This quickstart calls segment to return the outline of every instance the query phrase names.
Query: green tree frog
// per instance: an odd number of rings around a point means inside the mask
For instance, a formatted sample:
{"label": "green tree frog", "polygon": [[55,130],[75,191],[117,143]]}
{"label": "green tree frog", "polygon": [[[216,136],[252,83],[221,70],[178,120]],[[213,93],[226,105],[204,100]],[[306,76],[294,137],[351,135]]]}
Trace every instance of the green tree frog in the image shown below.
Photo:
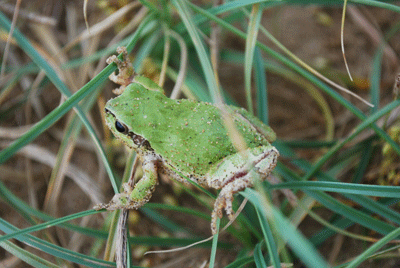
{"label": "green tree frog", "polygon": [[176,100],[166,97],[162,88],[148,78],[134,74],[132,66],[129,62],[125,48],[119,48],[116,52],[124,54],[124,61],[120,61],[115,55],[106,60],[108,64],[114,62],[118,65],[119,71],[118,75],[112,74],[109,79],[122,85],[117,92],[121,95],[108,101],[105,108],[106,118],[106,123],[116,137],[123,141],[126,145],[135,150],[142,160],[143,176],[133,188],[125,184],[123,192],[115,195],[109,204],[96,205],[96,209],[105,208],[109,210],[122,209],[137,209],[148,202],[158,182],[159,177],[168,177],[187,184],[187,179],[192,180],[202,186],[221,190],[215,202],[212,213],[211,230],[215,235],[217,217],[222,217],[223,208],[230,219],[234,216],[232,202],[234,193],[253,186],[254,180],[254,174],[258,174],[259,178],[265,180],[275,166],[279,155],[278,151],[270,143],[275,140],[275,134],[271,128],[265,125],[258,119],[242,108],[225,105],[222,108],[228,111],[239,134],[246,145],[246,149],[239,152],[232,142],[221,115],[221,108],[209,103],[185,99]]}

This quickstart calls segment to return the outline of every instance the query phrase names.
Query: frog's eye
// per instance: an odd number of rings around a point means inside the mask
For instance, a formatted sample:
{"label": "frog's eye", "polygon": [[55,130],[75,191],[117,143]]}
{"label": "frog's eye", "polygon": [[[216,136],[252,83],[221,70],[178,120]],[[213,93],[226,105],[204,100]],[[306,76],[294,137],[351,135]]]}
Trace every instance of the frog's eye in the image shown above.
{"label": "frog's eye", "polygon": [[118,121],[115,122],[115,127],[117,131],[124,134],[128,134],[129,130],[127,126],[124,124]]}

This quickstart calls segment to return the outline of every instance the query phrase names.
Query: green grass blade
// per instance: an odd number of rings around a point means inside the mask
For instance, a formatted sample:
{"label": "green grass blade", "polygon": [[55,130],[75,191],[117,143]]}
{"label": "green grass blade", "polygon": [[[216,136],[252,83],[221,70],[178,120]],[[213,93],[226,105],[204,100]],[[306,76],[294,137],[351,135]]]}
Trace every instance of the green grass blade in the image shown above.
{"label": "green grass blade", "polygon": [[166,217],[163,216],[159,213],[151,209],[146,207],[142,207],[140,210],[149,218],[163,227],[166,231],[174,233],[188,234],[188,231],[183,227],[177,224],[171,220]]}
{"label": "green grass blade", "polygon": [[207,85],[210,91],[211,96],[214,103],[220,103],[221,98],[221,94],[217,82],[215,78],[213,69],[209,60],[209,56],[199,35],[188,9],[186,5],[188,2],[184,0],[172,0],[173,4],[176,6],[177,10],[185,25],[194,45],[196,49],[197,54],[201,64]]}
{"label": "green grass blade", "polygon": [[233,268],[248,267],[245,265],[247,265],[254,262],[254,257],[252,256],[248,257],[243,257],[236,260],[225,267],[226,268]]}
{"label": "green grass blade", "polygon": [[370,126],[372,126],[374,122],[400,105],[400,100],[394,101],[364,120],[361,124],[359,124],[351,134],[346,138],[342,141],[338,143],[325,154],[313,167],[304,177],[303,180],[307,180],[311,178],[322,166],[327,161],[343,147],[343,146],[354,138],[362,131]]}
{"label": "green grass blade", "polygon": [[381,197],[385,197],[400,198],[400,186],[390,186],[368,185],[358,184],[337,182],[315,181],[301,181],[299,182],[286,182],[270,186],[271,189],[283,189],[287,188],[294,189],[306,190],[319,191],[332,192],[343,193],[347,193],[355,195],[364,195]]}
{"label": "green grass blade", "polygon": [[[0,152],[0,163],[3,163],[16,153],[19,149],[32,141],[43,132],[70,110],[81,100],[90,94],[94,90],[102,85],[106,78],[113,70],[112,66],[107,66],[103,71],[90,82],[83,87],[69,98],[61,105],[59,106],[51,112],[44,118],[36,124],[27,132],[14,142],[7,148]],[[85,125],[90,128],[94,134],[93,128],[89,125]],[[85,118],[88,124],[86,117]]]}
{"label": "green grass blade", "polygon": [[[63,94],[70,97],[61,105],[55,109],[17,140],[13,142],[10,146],[0,152],[0,164],[3,163],[16,153],[21,148],[32,141],[58,120],[71,109],[78,104],[78,102],[96,90],[100,89],[102,84],[107,80],[109,75],[117,68],[113,65],[109,65],[104,69],[94,78],[77,92],[72,95],[58,77],[54,71],[41,56],[19,32],[20,31],[14,30],[14,36],[19,43],[21,47],[24,47],[26,52],[48,75],[50,79]],[[106,169],[111,180],[115,192],[118,192],[118,188],[112,171],[109,165],[102,145],[89,121],[81,109],[77,107],[77,112],[87,129],[94,142],[99,150]],[[129,47],[133,47],[139,37],[140,32],[149,21],[145,20],[134,34],[128,46]],[[8,30],[9,30],[9,22],[0,11],[0,26]]]}
{"label": "green grass blade", "polygon": [[[274,51],[261,43],[257,42],[257,44],[260,48],[271,56],[275,58],[294,70],[300,74],[327,93],[355,115],[362,120],[366,120],[366,117],[361,111],[340,95],[318,79],[305,70],[300,67],[282,55]],[[206,17],[215,22],[224,28],[244,39],[246,38],[246,34],[231,25],[227,23],[223,20],[192,4],[188,4],[195,10]],[[380,128],[373,124],[371,126],[374,131],[384,140],[389,143],[392,148],[400,155],[400,146],[384,131]]]}
{"label": "green grass blade", "polygon": [[1,247],[5,250],[11,254],[15,256],[24,262],[34,267],[40,267],[47,268],[45,267],[55,268],[60,267],[52,263],[32,253],[17,246],[13,243],[9,241],[2,241],[4,242],[0,242],[0,247]]}
{"label": "green grass blade", "polygon": [[218,235],[220,224],[220,220],[221,219],[217,218],[216,225],[216,233],[213,237],[212,241],[212,245],[210,255],[209,267],[213,268],[214,266],[215,261],[216,257],[217,248],[218,242]]}
{"label": "green grass blade", "polygon": [[[392,210],[385,205],[363,196],[356,195],[344,194],[345,196],[353,201],[358,203],[366,209],[383,217],[399,224],[400,224],[400,214]],[[306,172],[307,172],[313,167],[307,161],[300,159],[296,159],[292,161],[294,165],[298,166],[298,167]],[[287,175],[285,178],[290,181],[301,181],[300,177],[296,177],[293,172],[289,171],[288,169],[284,168],[283,174]],[[280,145],[278,148],[282,155],[282,156],[292,158],[294,157],[294,153],[290,151],[287,147]],[[319,180],[326,181],[336,181],[325,173],[319,172],[315,175]],[[345,215],[346,217],[350,217],[355,215]],[[280,169],[280,165],[279,163],[278,169]],[[359,219],[354,221],[359,222]],[[374,221],[374,219],[371,220]]]}
{"label": "green grass blade", "polygon": [[245,83],[245,87],[248,111],[252,114],[254,113],[252,98],[251,89],[251,76],[253,64],[255,49],[258,33],[258,29],[260,25],[261,17],[263,9],[259,4],[254,4],[252,8],[252,13],[251,11],[247,33],[245,52],[244,75]]}
{"label": "green grass blade", "polygon": [[368,0],[349,0],[349,2],[354,3],[365,5],[369,5],[375,7],[377,7],[393,11],[394,12],[400,13],[400,7],[392,4],[386,3],[382,1]]}
{"label": "green grass blade", "polygon": [[360,183],[365,173],[366,172],[371,159],[372,155],[374,149],[372,145],[372,141],[368,141],[362,146],[364,146],[363,150],[361,154],[361,158],[356,172],[352,180],[353,183]]}
{"label": "green grass blade", "polygon": [[370,255],[371,255],[387,244],[391,241],[399,237],[400,235],[400,228],[398,228],[393,231],[375,243],[361,254],[352,261],[345,267],[350,268],[358,267],[362,262],[367,260]]}
{"label": "green grass blade", "polygon": [[4,235],[0,237],[0,242],[13,238],[15,238],[18,236],[41,230],[60,224],[71,220],[98,213],[98,211],[94,210],[87,210],[89,211],[85,211],[59,218],[30,227],[11,233]]}
{"label": "green grass blade", "polygon": [[[280,260],[279,255],[277,251],[278,247],[276,245],[275,240],[273,235],[273,231],[269,222],[264,213],[261,213],[260,210],[256,209],[257,214],[264,237],[264,240],[267,246],[269,257],[273,266],[277,268],[278,268],[282,265],[280,265]],[[257,265],[256,257],[255,255],[255,261]],[[270,203],[269,206],[271,205]]]}
{"label": "green grass blade", "polygon": [[256,265],[257,268],[267,268],[267,266],[265,262],[264,257],[262,253],[262,243],[264,242],[260,242],[255,246],[254,253],[254,261]]}
{"label": "green grass blade", "polygon": [[[14,238],[20,241],[38,249],[49,254],[66,260],[72,262],[79,264],[85,265],[89,267],[115,267],[115,263],[107,262],[81,254],[72,251],[52,244],[46,241],[37,238],[31,235],[23,234]],[[0,230],[6,233],[18,232],[18,229],[7,222],[0,218]]]}
{"label": "green grass blade", "polygon": [[371,96],[371,103],[375,106],[371,108],[371,112],[373,113],[377,111],[379,109],[380,95],[381,90],[380,89],[381,69],[381,64],[382,60],[383,50],[382,48],[379,48],[376,53],[374,57],[373,62],[371,77],[371,90],[370,88]]}
{"label": "green grass blade", "polygon": [[264,64],[260,50],[256,47],[254,55],[254,72],[257,101],[257,113],[258,117],[264,124],[268,125],[268,120],[269,116],[268,107],[267,84],[266,76],[265,71]]}
{"label": "green grass blade", "polygon": [[[350,207],[340,202],[334,198],[325,193],[317,191],[305,191],[307,194],[315,199],[327,208],[356,222],[368,228],[385,235],[390,232],[394,229],[394,227],[367,214],[356,209]],[[280,172],[287,180],[299,180],[300,178],[293,172],[278,163],[276,170]]]}
{"label": "green grass blade", "polygon": [[299,232],[296,229],[288,220],[284,218],[280,211],[276,210],[273,206],[266,207],[261,201],[263,199],[261,195],[253,189],[247,188],[246,190],[240,193],[240,194],[249,199],[249,200],[261,214],[265,215],[269,220],[274,222],[274,225],[277,230],[278,234],[289,244],[295,254],[309,267],[314,267],[318,268],[329,267],[329,266],[319,254],[307,239]]}

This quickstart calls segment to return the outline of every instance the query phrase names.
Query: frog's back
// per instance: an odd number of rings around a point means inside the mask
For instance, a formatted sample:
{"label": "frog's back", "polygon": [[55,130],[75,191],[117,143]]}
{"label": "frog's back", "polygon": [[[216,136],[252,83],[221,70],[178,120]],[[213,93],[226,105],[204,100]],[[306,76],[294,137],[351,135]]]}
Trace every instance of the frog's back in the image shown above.
{"label": "frog's back", "polygon": [[[205,175],[211,165],[236,152],[221,118],[220,110],[212,104],[185,99],[179,100],[170,99],[158,92],[150,92],[143,87],[136,85],[132,87],[128,86],[125,90],[123,99],[118,97],[112,100],[111,107],[114,103],[126,108],[124,115],[128,118],[120,117],[125,123],[130,121],[132,131],[148,140],[155,152],[163,157],[166,162],[186,175],[193,174],[200,176]],[[255,147],[269,144],[267,140],[248,123],[242,120],[234,120],[237,129],[243,137],[248,147]]]}

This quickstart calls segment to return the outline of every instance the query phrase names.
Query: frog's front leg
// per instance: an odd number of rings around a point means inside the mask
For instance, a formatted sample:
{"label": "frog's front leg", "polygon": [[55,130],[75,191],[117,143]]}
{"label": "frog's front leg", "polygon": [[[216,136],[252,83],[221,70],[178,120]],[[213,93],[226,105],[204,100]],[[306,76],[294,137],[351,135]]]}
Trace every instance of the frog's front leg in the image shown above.
{"label": "frog's front leg", "polygon": [[97,210],[104,208],[108,210],[125,209],[137,209],[139,208],[149,201],[155,188],[158,183],[158,166],[160,159],[153,152],[149,152],[144,155],[142,167],[143,171],[143,177],[135,184],[134,188],[130,187],[126,182],[123,186],[124,188],[124,192],[115,195],[112,199],[108,204],[103,204],[97,205],[93,208]]}
{"label": "frog's front leg", "polygon": [[109,79],[115,83],[121,85],[120,88],[113,90],[113,92],[117,95],[118,95],[122,94],[125,89],[125,87],[132,83],[135,73],[132,64],[129,59],[127,51],[125,47],[118,47],[117,49],[117,53],[121,54],[121,52],[123,56],[123,60],[119,60],[118,56],[113,55],[106,59],[107,64],[116,63],[116,64],[118,68],[118,73],[117,75],[114,71],[109,77]]}

